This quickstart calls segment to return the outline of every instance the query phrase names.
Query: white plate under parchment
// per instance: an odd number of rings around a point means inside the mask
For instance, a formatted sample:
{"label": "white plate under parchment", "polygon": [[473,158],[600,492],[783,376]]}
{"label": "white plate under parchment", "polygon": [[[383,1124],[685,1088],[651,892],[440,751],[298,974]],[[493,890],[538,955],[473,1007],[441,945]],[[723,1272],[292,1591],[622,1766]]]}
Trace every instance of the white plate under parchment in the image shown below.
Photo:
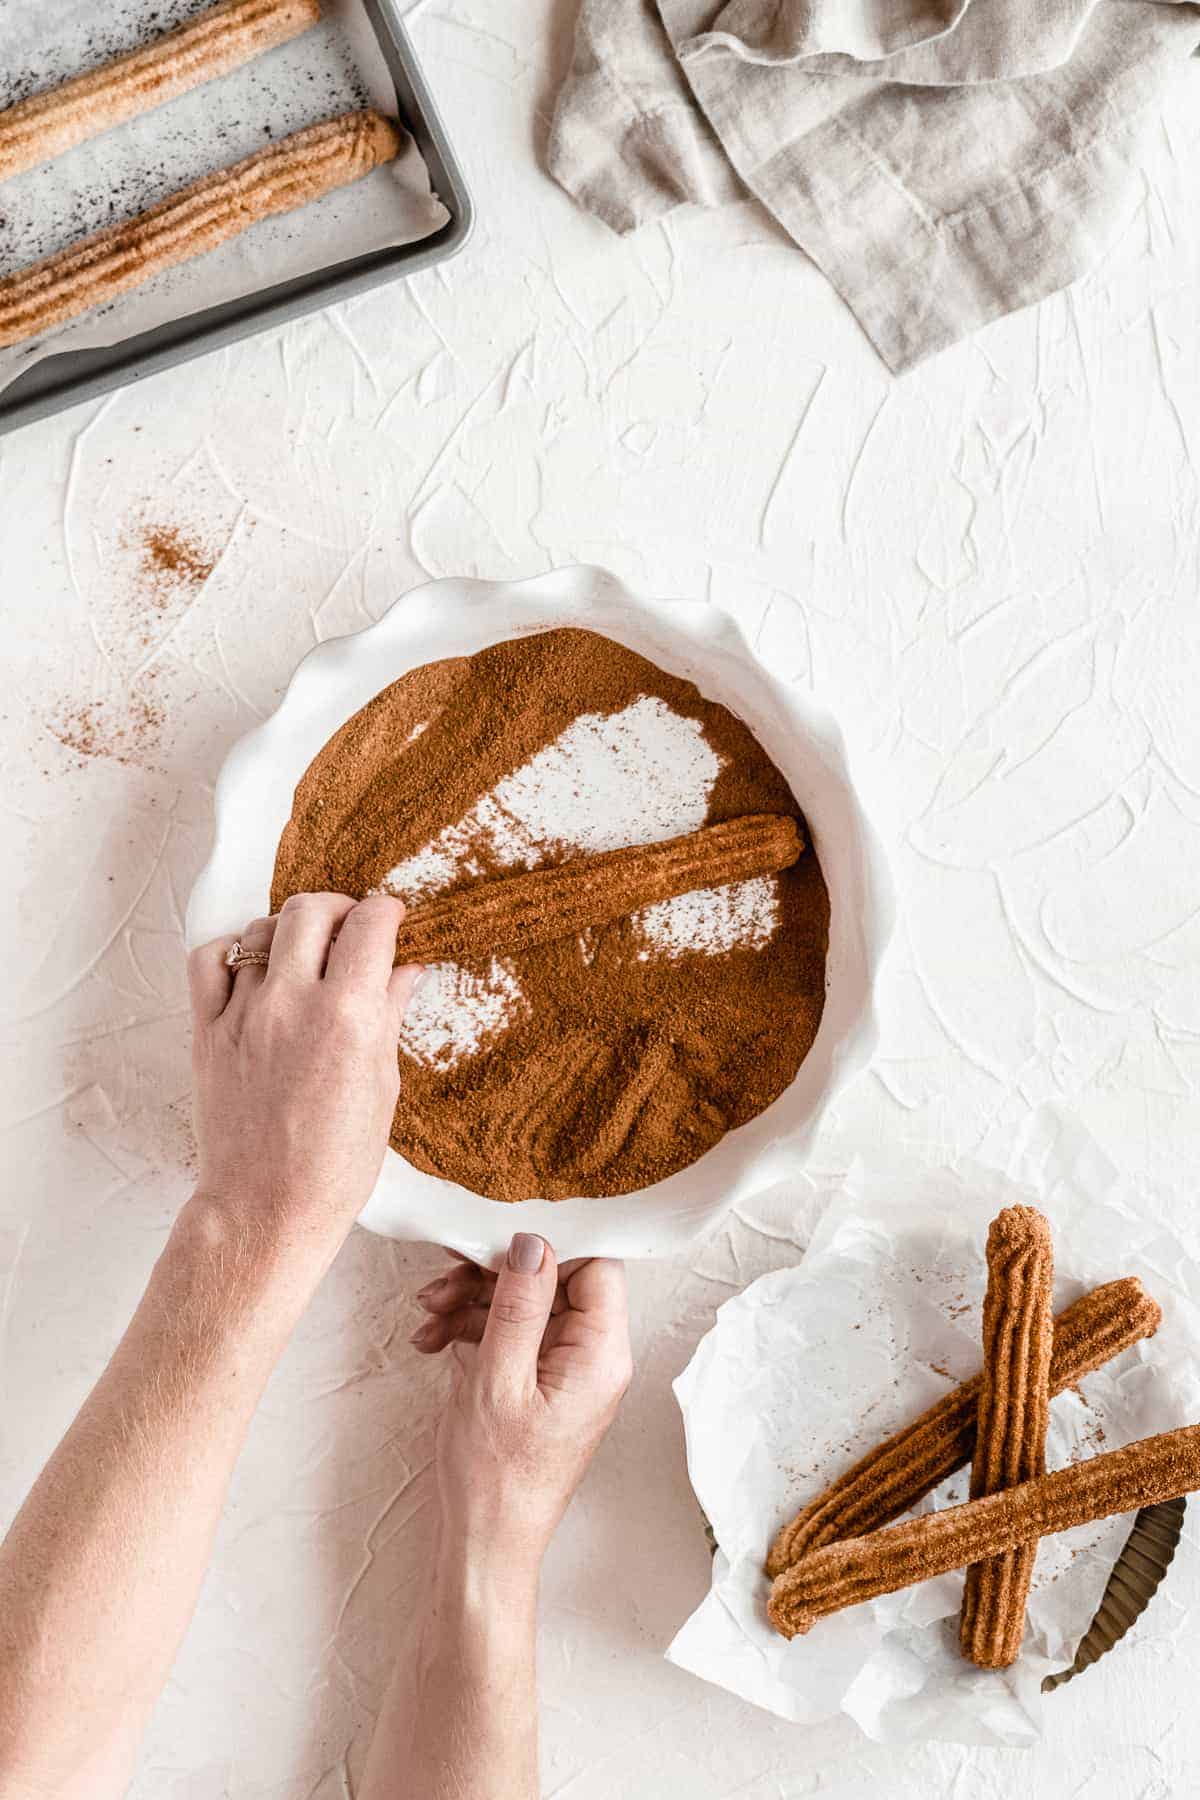
{"label": "white plate under parchment", "polygon": [[724,705],[746,722],[785,776],[806,816],[830,894],[831,920],[825,1010],[816,1040],[792,1085],[757,1118],[729,1133],[694,1164],[645,1190],[618,1197],[501,1204],[420,1172],[391,1150],[361,1223],[387,1236],[438,1242],[485,1263],[498,1263],[515,1228],[543,1232],[561,1258],[594,1254],[646,1258],[676,1254],[737,1200],[793,1171],[831,1098],[870,1061],[877,1039],[872,993],[893,917],[891,884],[879,842],[860,809],[850,782],[840,732],[828,715],[763,670],[730,615],[704,602],[642,601],[606,572],[578,566],[515,584],[452,579],[431,582],[400,599],[374,627],[317,646],[301,663],[276,713],[232,747],[216,786],[214,850],[188,902],[188,947],[237,931],[266,910],[278,840],[291,812],[295,787],[314,757],[348,718],[399,677],[426,663],[471,654],[505,639],[574,625],[607,635]]}

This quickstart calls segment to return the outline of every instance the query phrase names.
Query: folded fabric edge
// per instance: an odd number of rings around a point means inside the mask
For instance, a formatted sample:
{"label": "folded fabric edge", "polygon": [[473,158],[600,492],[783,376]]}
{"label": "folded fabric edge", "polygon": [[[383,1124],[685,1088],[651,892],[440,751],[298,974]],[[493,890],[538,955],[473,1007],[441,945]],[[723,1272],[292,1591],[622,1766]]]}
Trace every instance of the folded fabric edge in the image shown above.
{"label": "folded fabric edge", "polygon": [[545,152],[546,171],[574,200],[619,235],[626,235],[687,203],[711,206],[746,197],[744,188],[675,59],[661,27],[629,48],[630,68],[612,60],[616,52],[585,4],[577,22],[573,65],[558,93]]}
{"label": "folded fabric edge", "polygon": [[[886,169],[862,158],[860,146],[836,118],[805,135],[803,165],[791,149],[762,167],[743,170],[744,180],[835,287],[890,370],[899,376],[991,322],[1059,292],[1093,270],[1111,243],[1136,169],[1132,157],[1140,121],[1127,121],[1107,137],[1024,183],[947,217],[930,217]],[[898,257],[887,252],[888,244],[902,246]]]}
{"label": "folded fabric edge", "polygon": [[934,59],[947,33],[874,56],[861,56],[851,51],[775,51],[757,48],[725,32],[707,32],[680,42],[677,52],[680,63],[724,56],[744,65],[774,69],[791,68],[804,75],[849,76],[868,81],[916,87],[983,87],[1017,79],[1027,79],[1063,67],[1073,55],[1083,35],[1086,20],[1082,20],[1072,38],[1056,42],[1039,55],[1030,54],[1015,67],[1003,67],[985,63],[976,70],[938,69]]}
{"label": "folded fabric edge", "polygon": [[656,137],[658,126],[654,114],[641,114],[617,145],[598,128],[593,129],[561,108],[555,114],[546,149],[545,164],[548,173],[573,200],[618,235],[627,235],[684,204],[689,196],[681,194],[648,175],[647,169],[660,170],[663,160],[655,148],[668,142],[668,133]]}
{"label": "folded fabric edge", "polygon": [[830,30],[829,17],[817,8],[803,8],[802,23],[791,22],[784,6],[770,6],[762,14],[733,0],[712,17],[708,28],[685,39],[678,29],[679,0],[665,0],[662,10],[679,59],[713,50],[730,53],[740,60],[768,66],[819,65],[828,58],[843,67],[884,64],[915,51],[935,47],[953,36],[962,24],[972,0],[954,0],[945,10],[912,8],[904,18],[895,7],[887,11],[886,28],[871,7],[858,9],[841,7],[837,12],[836,26]]}

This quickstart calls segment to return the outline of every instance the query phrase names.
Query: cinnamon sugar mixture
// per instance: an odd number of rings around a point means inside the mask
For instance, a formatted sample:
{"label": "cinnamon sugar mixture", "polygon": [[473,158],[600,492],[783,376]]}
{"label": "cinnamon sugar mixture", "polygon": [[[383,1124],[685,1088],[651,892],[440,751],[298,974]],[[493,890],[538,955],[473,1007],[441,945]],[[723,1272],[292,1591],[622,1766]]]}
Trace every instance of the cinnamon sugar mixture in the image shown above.
{"label": "cinnamon sugar mixture", "polygon": [[[824,1003],[829,904],[812,847],[784,873],[682,895],[577,937],[468,965],[440,964],[409,1010],[399,1048],[403,1086],[390,1141],[415,1166],[498,1200],[615,1195],[641,1189],[689,1165],[733,1128],[756,1116],[789,1085],[815,1037]],[[304,775],[280,843],[271,894],[272,911],[293,891],[332,889],[358,895],[383,887],[411,902],[577,855],[661,840],[750,813],[800,813],[783,777],[738,718],[647,660],[596,633],[565,629],[517,639],[414,671],[382,692],[331,739]]]}

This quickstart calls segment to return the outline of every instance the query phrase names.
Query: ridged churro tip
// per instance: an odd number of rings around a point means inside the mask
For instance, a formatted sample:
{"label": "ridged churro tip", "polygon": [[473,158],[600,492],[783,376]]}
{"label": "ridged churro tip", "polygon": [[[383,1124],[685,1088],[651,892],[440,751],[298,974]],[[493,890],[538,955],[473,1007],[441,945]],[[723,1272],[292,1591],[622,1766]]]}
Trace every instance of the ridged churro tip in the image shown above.
{"label": "ridged churro tip", "polygon": [[774,1581],[767,1607],[769,1620],[779,1634],[788,1640],[807,1634],[816,1620],[816,1614],[800,1609],[790,1610],[787,1603],[787,1572],[783,1571]]}
{"label": "ridged churro tip", "polygon": [[393,160],[401,153],[402,135],[396,123],[375,109],[367,108],[357,113],[357,120],[362,125],[374,167]]}
{"label": "ridged churro tip", "polygon": [[1051,1243],[1051,1226],[1045,1215],[1034,1207],[1022,1204],[1014,1204],[1001,1210],[991,1222],[988,1233],[988,1252],[1008,1244]]}
{"label": "ridged churro tip", "polygon": [[780,1530],[773,1543],[764,1564],[764,1573],[774,1581],[789,1565],[787,1542],[791,1521]]}
{"label": "ridged churro tip", "polygon": [[1128,1277],[1131,1293],[1130,1309],[1135,1309],[1147,1319],[1153,1321],[1143,1333],[1144,1338],[1153,1336],[1162,1322],[1163,1315],[1162,1308],[1157,1299],[1146,1290],[1140,1278],[1136,1276]]}

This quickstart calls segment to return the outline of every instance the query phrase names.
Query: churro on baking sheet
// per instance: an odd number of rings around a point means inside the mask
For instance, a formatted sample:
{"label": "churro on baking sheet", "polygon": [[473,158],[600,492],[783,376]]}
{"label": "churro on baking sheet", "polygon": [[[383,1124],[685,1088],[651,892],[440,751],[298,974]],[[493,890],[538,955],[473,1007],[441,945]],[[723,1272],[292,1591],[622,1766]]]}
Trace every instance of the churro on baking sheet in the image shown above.
{"label": "churro on baking sheet", "polygon": [[15,176],[232,71],[303,33],[321,20],[320,0],[222,0],[186,23],[149,44],[0,111],[0,180]]}
{"label": "churro on baking sheet", "polygon": [[156,275],[212,251],[269,217],[298,210],[337,188],[355,182],[398,155],[402,141],[397,126],[374,110],[359,110],[308,128],[180,190],[143,214],[0,279],[0,348],[34,338],[138,287]]}

